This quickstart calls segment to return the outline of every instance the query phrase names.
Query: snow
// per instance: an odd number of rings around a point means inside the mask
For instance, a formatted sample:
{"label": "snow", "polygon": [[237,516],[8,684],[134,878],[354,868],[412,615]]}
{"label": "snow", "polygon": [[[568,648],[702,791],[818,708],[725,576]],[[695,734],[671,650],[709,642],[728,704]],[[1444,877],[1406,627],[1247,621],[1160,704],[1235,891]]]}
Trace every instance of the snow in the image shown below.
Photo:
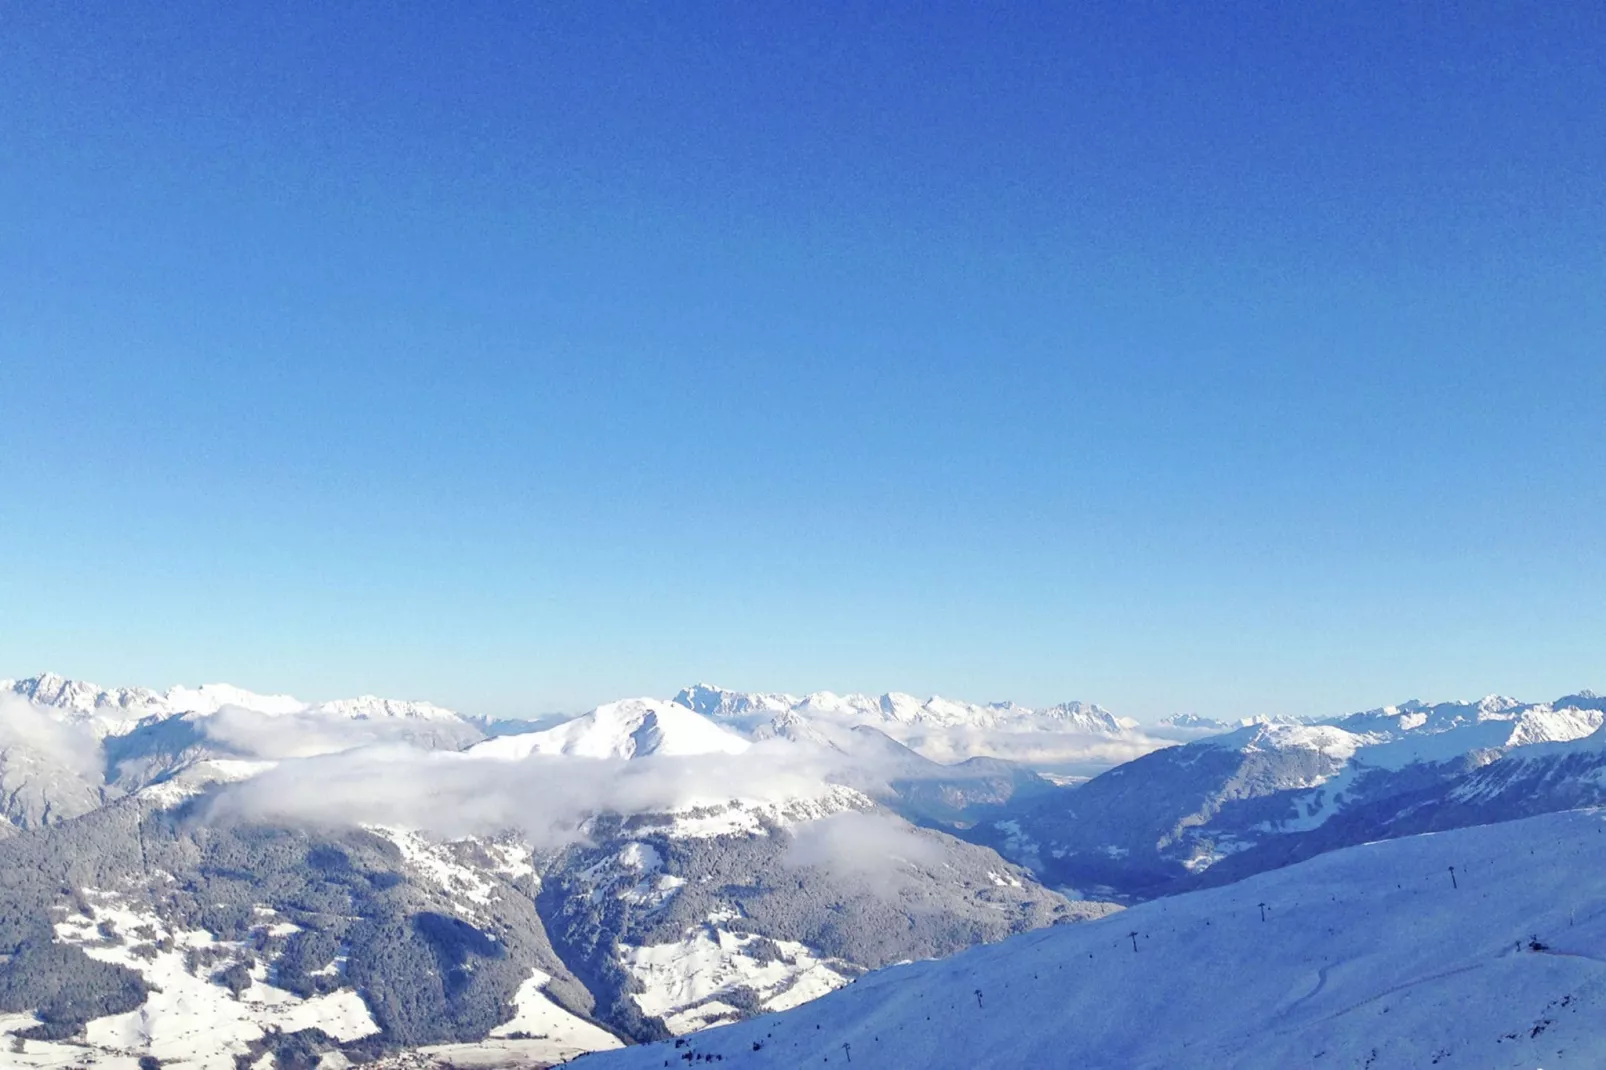
{"label": "snow", "polygon": [[515,994],[515,1015],[509,1021],[491,1030],[490,1037],[503,1038],[518,1032],[544,1036],[579,1050],[592,1051],[621,1047],[620,1041],[606,1030],[563,1009],[546,995],[544,990],[552,976],[536,969],[529,978],[521,984]]}
{"label": "snow", "polygon": [[167,708],[174,713],[213,714],[226,707],[243,709],[262,714],[277,715],[298,713],[306,709],[306,704],[288,694],[261,695],[227,684],[206,684],[195,688],[176,686],[167,691],[163,697]]}
{"label": "snow", "polygon": [[848,983],[857,969],[835,960],[818,958],[808,947],[796,942],[775,940],[779,958],[755,955],[762,938],[752,934],[731,932],[717,926],[718,919],[687,931],[682,941],[641,947],[619,946],[620,964],[645,987],[635,998],[643,1013],[662,1017],[672,1033],[683,1034],[737,1019],[741,1012],[718,998],[723,994],[732,995],[740,988],[752,989],[766,1010],[780,1011],[801,1005]]}
{"label": "snow", "polygon": [[81,1041],[65,1041],[53,1042],[16,1039],[12,1034],[38,1025],[38,1019],[33,1014],[0,1014],[0,1037],[4,1037],[4,1049],[0,1051],[0,1065],[10,1070],[76,1070],[81,1067],[96,1070],[139,1070],[139,1055],[99,1050],[85,1046]]}
{"label": "snow", "polygon": [[[145,907],[111,892],[89,889],[83,892],[91,913],[69,915],[55,923],[56,939],[80,946],[91,957],[125,966],[141,974],[152,988],[143,1005],[132,1011],[90,1021],[80,1041],[49,1043],[12,1039],[0,1065],[44,1068],[89,1065],[111,1068],[136,1065],[136,1056],[150,1054],[170,1068],[234,1070],[234,1055],[242,1054],[271,1027],[288,1032],[315,1027],[340,1040],[353,1040],[379,1031],[362,998],[349,988],[306,999],[268,984],[266,966],[256,961],[250,970],[253,983],[237,996],[210,977],[230,961],[247,961],[248,945],[220,940],[201,930],[173,929]],[[186,952],[205,951],[221,955],[219,960],[194,972],[186,965]],[[8,1016],[0,1028],[5,1033],[33,1024],[32,1016]],[[268,931],[284,931],[285,923],[261,926]],[[109,941],[103,934],[102,926],[115,935]]]}
{"label": "snow", "polygon": [[542,731],[501,736],[481,742],[468,750],[469,755],[514,760],[536,755],[563,755],[599,759],[625,759],[655,755],[676,756],[743,753],[751,744],[744,738],[680,704],[642,697],[606,704],[570,721]]}
{"label": "snow", "polygon": [[185,800],[204,791],[210,785],[221,783],[233,783],[247,780],[273,769],[280,764],[274,760],[262,760],[207,758],[192,762],[167,779],[158,781],[139,789],[138,796],[165,808],[175,807]]}
{"label": "snow", "polygon": [[[1401,714],[1401,720],[1413,726],[1395,738],[1384,735],[1353,736],[1356,745],[1350,749],[1349,763],[1297,803],[1301,811],[1296,818],[1275,824],[1276,832],[1299,832],[1315,829],[1343,811],[1352,790],[1374,769],[1398,771],[1412,764],[1448,762],[1470,756],[1485,755],[1489,760],[1508,748],[1524,748],[1523,754],[1547,754],[1546,742],[1564,743],[1590,736],[1601,725],[1601,711],[1572,709],[1554,710],[1547,705],[1521,707],[1514,718],[1504,716],[1514,709],[1506,701],[1485,700],[1483,719],[1456,719],[1452,726],[1428,732],[1415,713]],[[1323,752],[1335,758],[1341,750],[1328,746]],[[1274,831],[1270,823],[1262,823],[1262,831]],[[1218,743],[1230,737],[1220,737],[1209,742]],[[1314,725],[1299,731],[1315,732]]]}
{"label": "snow", "polygon": [[771,827],[788,827],[851,810],[869,811],[875,808],[874,801],[858,790],[839,785],[821,783],[816,796],[776,800],[745,799],[696,801],[662,814],[643,816],[635,826],[639,834],[661,833],[675,839],[701,839],[732,835],[766,835]]}
{"label": "snow", "polygon": [[857,694],[841,695],[821,690],[793,702],[791,710],[838,721],[876,726],[916,725],[937,727],[1002,728],[1049,730],[1068,730],[1119,735],[1127,730],[1112,714],[1097,705],[1073,701],[1039,709],[1008,703],[979,704],[935,696],[923,701],[907,693],[892,692],[876,697]]}
{"label": "snow", "polygon": [[680,691],[674,701],[757,739],[775,735],[810,738],[831,727],[873,726],[927,758],[944,763],[982,756],[1019,760],[1038,766],[1072,763],[1108,766],[1134,758],[1169,742],[1145,736],[1133,722],[1121,720],[1095,704],[1072,702],[1036,709],[1007,702],[980,704],[935,696],[922,700],[907,693],[891,692],[878,696],[817,691],[801,698],[781,693],[743,693],[701,684]]}
{"label": "snow", "polygon": [[629,869],[641,872],[659,871],[663,865],[663,856],[653,845],[633,841],[620,850],[618,857],[619,864]]}
{"label": "snow", "polygon": [[1506,745],[1511,746],[1523,746],[1553,742],[1567,742],[1594,734],[1606,721],[1606,713],[1597,708],[1552,708],[1543,706],[1531,708],[1518,717]]}
{"label": "snow", "polygon": [[500,897],[496,883],[486,878],[483,873],[457,860],[449,843],[436,842],[413,830],[387,826],[366,826],[370,831],[387,839],[396,845],[410,869],[422,882],[437,889],[446,898],[472,912],[472,906],[487,906]]}
{"label": "snow", "polygon": [[365,695],[357,698],[328,701],[309,707],[309,712],[358,720],[384,720],[401,719],[451,722],[461,720],[456,712],[428,702],[388,699]]}
{"label": "snow", "polygon": [[511,882],[527,878],[539,885],[540,881],[532,861],[533,853],[529,844],[514,837],[508,837],[498,840],[477,840],[480,845],[491,858],[493,871]]}
{"label": "snow", "polygon": [[1258,723],[1222,735],[1206,738],[1198,745],[1230,748],[1246,751],[1294,749],[1314,750],[1338,761],[1348,761],[1359,748],[1372,741],[1367,738],[1332,726]]}
{"label": "snow", "polygon": [[55,711],[62,720],[87,727],[99,738],[127,734],[145,720],[187,715],[209,717],[229,708],[270,716],[313,714],[350,720],[399,719],[449,722],[462,720],[454,711],[426,702],[385,699],[370,695],[310,704],[287,694],[260,694],[224,682],[194,686],[177,685],[162,693],[144,688],[105,689],[93,683],[68,679],[51,672],[20,680],[0,680],[0,690],[11,690]]}
{"label": "snow", "polygon": [[[430,1045],[383,1057],[365,1065],[378,1070],[421,1070],[453,1067],[457,1070],[482,1070],[544,1067],[563,1063],[583,1053],[619,1049],[624,1043],[607,1030],[562,1008],[544,992],[552,977],[535,969],[516,991],[514,1016],[507,1022],[492,1029],[486,1039],[471,1042]],[[321,1063],[318,1070],[337,1070]]]}
{"label": "snow", "polygon": [[715,1056],[755,1070],[851,1061],[865,1067],[1235,1067],[1243,1070],[1318,1067],[1595,1068],[1606,1061],[1606,814],[1577,811],[1349,848],[1221,888],[1152,901],[1103,920],[1029,933],[948,959],[889,968],[780,1016],[767,1016],[690,1038],[681,1052],[651,1045],[582,1059],[585,1070],[661,1067],[666,1056]]}
{"label": "snow", "polygon": [[130,688],[108,691],[95,685],[68,679],[52,673],[44,673],[34,677],[18,680],[0,680],[0,691],[10,691],[53,711],[61,721],[86,728],[97,738],[123,734],[134,729],[144,717],[167,712],[159,695],[146,689]]}

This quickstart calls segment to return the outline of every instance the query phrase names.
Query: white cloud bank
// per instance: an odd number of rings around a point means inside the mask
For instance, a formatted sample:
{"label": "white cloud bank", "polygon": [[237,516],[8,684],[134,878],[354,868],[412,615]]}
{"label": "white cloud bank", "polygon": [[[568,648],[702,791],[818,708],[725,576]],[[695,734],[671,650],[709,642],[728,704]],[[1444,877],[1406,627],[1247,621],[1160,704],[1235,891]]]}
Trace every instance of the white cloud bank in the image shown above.
{"label": "white cloud bank", "polygon": [[586,819],[600,813],[655,813],[739,799],[776,802],[816,796],[824,790],[832,770],[822,751],[783,743],[759,744],[743,755],[657,756],[628,760],[536,755],[512,761],[390,743],[287,761],[247,781],[224,788],[206,815],[213,820],[277,821],[328,826],[372,824],[408,827],[446,838],[518,830],[535,846],[557,846],[581,837]]}

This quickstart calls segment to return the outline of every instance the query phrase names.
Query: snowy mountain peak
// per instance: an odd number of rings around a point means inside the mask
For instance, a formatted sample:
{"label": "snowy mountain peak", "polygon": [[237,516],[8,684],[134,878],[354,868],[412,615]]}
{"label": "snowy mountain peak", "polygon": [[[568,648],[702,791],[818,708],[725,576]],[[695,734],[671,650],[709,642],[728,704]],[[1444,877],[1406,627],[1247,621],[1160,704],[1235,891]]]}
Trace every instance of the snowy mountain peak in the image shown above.
{"label": "snowy mountain peak", "polygon": [[1358,748],[1372,741],[1367,738],[1333,726],[1268,723],[1256,723],[1205,741],[1205,744],[1247,751],[1264,750],[1313,750],[1338,760],[1349,760]]}
{"label": "snowy mountain peak", "polygon": [[778,713],[794,708],[799,700],[793,696],[779,693],[751,693],[739,692],[704,683],[681,689],[675,696],[673,702],[704,716],[727,722],[759,723]]}
{"label": "snowy mountain peak", "polygon": [[329,701],[310,707],[313,712],[359,720],[379,720],[398,719],[440,721],[452,721],[461,719],[455,711],[424,701],[388,699],[364,694],[356,698]]}
{"label": "snowy mountain peak", "polygon": [[1190,733],[1225,733],[1250,726],[1269,724],[1283,724],[1294,725],[1312,723],[1309,719],[1287,716],[1258,715],[1229,720],[1224,720],[1192,713],[1170,715],[1158,721],[1156,727],[1164,729],[1172,729]]}
{"label": "snowy mountain peak", "polygon": [[121,734],[131,730],[144,718],[168,713],[162,695],[144,688],[125,688],[109,690],[91,683],[71,679],[49,672],[28,678],[0,681],[0,691],[11,692],[50,710],[62,721],[84,727],[98,737]]}
{"label": "snowy mountain peak", "polygon": [[110,709],[133,710],[160,703],[162,697],[155,692],[142,688],[124,688],[111,691],[94,684],[64,677],[54,673],[46,672],[30,678],[0,681],[0,689],[10,690],[38,704],[83,713]]}
{"label": "snowy mountain peak", "polygon": [[543,731],[498,737],[473,746],[468,752],[477,756],[521,758],[533,755],[565,755],[601,759],[628,759],[656,755],[677,756],[742,753],[751,745],[747,740],[680,703],[640,697],[606,704],[570,721]]}
{"label": "snowy mountain peak", "polygon": [[1555,701],[1552,705],[1555,709],[1569,709],[1592,710],[1606,712],[1606,696],[1602,696],[1589,689],[1585,689],[1576,693],[1565,696]]}
{"label": "snowy mountain peak", "polygon": [[1551,742],[1565,742],[1594,734],[1606,718],[1605,702],[1596,707],[1581,707],[1559,703],[1554,706],[1542,705],[1524,708],[1511,722],[1512,728],[1505,745],[1512,747]]}
{"label": "snowy mountain peak", "polygon": [[228,684],[202,684],[193,688],[181,685],[173,687],[161,696],[172,713],[212,714],[225,707],[239,708],[259,713],[276,715],[299,712],[307,708],[307,704],[291,696],[282,694],[262,695]]}
{"label": "snowy mountain peak", "polygon": [[1525,704],[1514,697],[1491,694],[1479,700],[1476,705],[1480,716],[1497,717]]}
{"label": "snowy mountain peak", "polygon": [[1041,716],[1065,723],[1069,727],[1088,732],[1118,734],[1125,730],[1126,726],[1110,712],[1095,704],[1072,701],[1058,704],[1039,711]]}

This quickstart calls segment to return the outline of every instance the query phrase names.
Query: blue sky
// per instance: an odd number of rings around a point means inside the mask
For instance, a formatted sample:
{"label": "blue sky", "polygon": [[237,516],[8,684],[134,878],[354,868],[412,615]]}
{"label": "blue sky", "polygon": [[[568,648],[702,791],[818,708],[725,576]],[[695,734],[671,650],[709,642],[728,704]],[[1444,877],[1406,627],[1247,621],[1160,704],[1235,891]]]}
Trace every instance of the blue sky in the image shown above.
{"label": "blue sky", "polygon": [[0,22],[0,676],[50,669],[112,683],[232,682],[319,698],[364,691],[422,697],[494,714],[576,707],[707,679],[742,688],[899,690],[1040,702],[1082,697],[1133,715],[1333,712],[1405,699],[1606,688],[1606,186],[1606,10],[1591,4],[1014,5],[546,4],[281,4],[270,9],[133,3],[13,7]]}

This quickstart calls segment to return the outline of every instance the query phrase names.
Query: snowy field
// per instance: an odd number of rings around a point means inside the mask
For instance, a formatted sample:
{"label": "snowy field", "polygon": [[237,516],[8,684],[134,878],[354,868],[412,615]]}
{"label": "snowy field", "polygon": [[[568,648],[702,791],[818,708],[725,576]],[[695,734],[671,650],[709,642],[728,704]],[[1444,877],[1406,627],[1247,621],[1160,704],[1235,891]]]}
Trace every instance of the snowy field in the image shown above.
{"label": "snowy field", "polygon": [[626,1070],[717,1062],[752,1070],[838,1065],[872,1068],[1293,1068],[1595,1068],[1606,1066],[1606,813],[1577,811],[1348,849],[1225,887],[1149,903],[1096,922],[1031,933],[943,960],[885,969],[796,1009],[666,1043],[584,1057],[584,1070]]}

